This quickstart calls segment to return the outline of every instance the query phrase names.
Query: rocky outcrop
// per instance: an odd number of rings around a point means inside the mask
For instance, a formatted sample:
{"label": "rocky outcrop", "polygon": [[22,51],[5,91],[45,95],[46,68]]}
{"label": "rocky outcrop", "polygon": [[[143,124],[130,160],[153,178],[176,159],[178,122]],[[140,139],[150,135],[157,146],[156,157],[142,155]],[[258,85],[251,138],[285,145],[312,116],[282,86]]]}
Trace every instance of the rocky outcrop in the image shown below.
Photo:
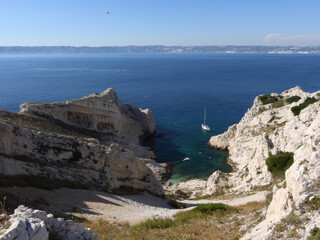
{"label": "rocky outcrop", "polygon": [[152,113],[149,109],[141,110],[121,103],[116,94],[111,88],[100,94],[94,94],[80,99],[48,104],[28,103],[21,105],[21,112],[18,114],[6,111],[0,110],[0,178],[6,180],[0,181],[0,186],[14,185],[31,186],[52,188],[66,187],[95,189],[105,191],[112,191],[122,188],[130,188],[141,191],[146,190],[157,195],[163,195],[163,190],[159,181],[166,170],[166,166],[161,165],[149,158],[154,157],[153,152],[140,145],[141,138],[155,133],[155,124]]}
{"label": "rocky outcrop", "polygon": [[98,236],[89,229],[84,227],[84,225],[79,223],[75,223],[70,220],[65,220],[62,218],[54,218],[52,214],[47,214],[43,211],[35,210],[25,207],[22,205],[15,209],[13,216],[12,214],[9,220],[11,224],[9,228],[0,235],[0,240],[48,240],[50,235],[52,239],[58,239],[73,240],[77,239],[86,240],[97,240]]}
{"label": "rocky outcrop", "polygon": [[[304,102],[307,97],[312,97],[319,98],[318,93],[308,93],[304,92],[298,87],[286,91],[281,94],[273,94],[269,95],[279,99],[273,103],[263,104],[258,96],[252,106],[238,124],[233,125],[224,133],[220,135],[211,137],[209,145],[214,148],[227,149],[229,152],[229,162],[234,166],[234,171],[228,178],[228,186],[233,190],[249,191],[256,187],[269,185],[272,181],[272,177],[266,166],[265,161],[269,153],[276,154],[282,152],[291,152],[295,153],[299,148],[303,146],[306,138],[314,137],[314,132],[318,127],[318,115],[317,110],[319,107],[319,102],[312,104],[301,111],[300,115],[294,116],[291,108]],[[300,100],[290,103],[286,101],[292,96],[299,96]]]}
{"label": "rocky outcrop", "polygon": [[[294,162],[285,174],[285,182],[274,187],[273,193],[273,199],[267,210],[266,219],[259,224],[243,237],[246,239],[269,239],[279,238],[274,235],[278,224],[282,224],[283,219],[293,214],[300,216],[303,226],[302,230],[295,230],[298,238],[306,239],[312,228],[320,224],[318,213],[311,208],[310,197],[319,195],[320,157],[320,101],[310,104],[295,115],[291,108],[303,104],[308,97],[319,100],[320,92],[310,93],[303,92],[298,86],[283,92],[281,95],[275,93],[264,97],[273,101],[263,102],[262,97],[257,97],[252,106],[238,124],[231,126],[226,133],[210,138],[209,146],[229,150],[229,160],[235,169],[227,178],[228,191],[249,191],[264,186],[270,186],[274,179],[268,170],[265,161],[268,157],[269,153],[274,154],[285,152],[293,153]],[[213,184],[221,184],[219,180]],[[294,231],[288,227],[287,231]]]}
{"label": "rocky outcrop", "polygon": [[25,103],[20,106],[21,110],[20,113],[29,113],[46,117],[57,119],[68,124],[87,129],[95,130],[100,132],[109,133],[119,136],[124,136],[131,140],[137,139],[141,137],[152,135],[155,131],[155,123],[153,115],[150,109],[139,109],[127,104],[122,104],[114,90],[110,88],[99,94],[94,94],[78,99],[52,103]]}
{"label": "rocky outcrop", "polygon": [[41,179],[47,179],[48,182],[55,182],[54,186],[59,187],[65,186],[70,187],[96,189],[107,191],[113,190],[123,187],[129,187],[140,190],[147,190],[158,195],[162,195],[162,189],[161,185],[152,172],[147,166],[144,161],[134,156],[132,152],[119,147],[117,144],[112,144],[108,147],[94,143],[90,143],[71,137],[55,134],[48,135],[43,133],[33,131],[15,124],[2,121],[0,121],[0,174],[4,177],[11,177],[13,182],[19,180],[13,176],[28,179],[38,177]]}

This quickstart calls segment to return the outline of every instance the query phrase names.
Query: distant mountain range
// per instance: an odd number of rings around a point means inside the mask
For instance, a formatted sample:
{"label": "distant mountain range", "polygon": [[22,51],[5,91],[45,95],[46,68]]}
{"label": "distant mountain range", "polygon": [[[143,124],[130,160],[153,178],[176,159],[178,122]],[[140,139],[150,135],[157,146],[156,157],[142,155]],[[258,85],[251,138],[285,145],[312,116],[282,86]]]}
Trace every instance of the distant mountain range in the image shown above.
{"label": "distant mountain range", "polygon": [[97,47],[83,47],[61,46],[48,46],[30,47],[20,46],[4,47],[0,47],[0,54],[52,54],[65,53],[69,54],[78,53],[228,53],[270,53],[289,54],[293,53],[300,54],[320,54],[320,46],[310,46],[306,47],[290,46],[218,46],[170,46],[154,45],[152,46],[119,46]]}

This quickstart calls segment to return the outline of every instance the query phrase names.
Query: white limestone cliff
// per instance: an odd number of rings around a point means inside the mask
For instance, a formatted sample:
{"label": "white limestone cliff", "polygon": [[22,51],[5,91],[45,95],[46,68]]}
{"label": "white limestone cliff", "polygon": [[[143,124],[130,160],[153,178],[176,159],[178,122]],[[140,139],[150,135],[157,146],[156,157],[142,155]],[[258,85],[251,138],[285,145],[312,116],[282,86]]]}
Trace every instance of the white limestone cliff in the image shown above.
{"label": "white limestone cliff", "polygon": [[155,123],[153,114],[150,109],[138,109],[128,104],[122,104],[113,88],[109,88],[100,94],[94,94],[78,99],[52,103],[25,103],[20,106],[20,113],[30,113],[60,120],[68,124],[87,129],[95,130],[100,132],[111,133],[117,136],[126,136],[130,141],[137,140],[141,137],[152,135],[155,131]]}
{"label": "white limestone cliff", "polygon": [[[319,195],[320,165],[320,100],[304,108],[296,117],[290,109],[304,102],[308,98],[314,98],[319,100],[320,92],[310,93],[302,91],[298,86],[278,94],[270,94],[279,100],[276,102],[263,105],[258,96],[255,100],[253,105],[238,124],[233,125],[225,133],[211,138],[209,143],[211,147],[229,150],[229,160],[235,169],[228,176],[227,181],[228,191],[233,192],[249,191],[264,186],[270,186],[273,180],[272,175],[268,170],[265,161],[270,153],[275,154],[283,152],[293,152],[294,164],[286,171],[284,184],[274,188],[272,201],[267,210],[266,219],[259,224],[243,237],[246,239],[273,239],[276,225],[289,215],[294,213],[302,216],[308,216],[303,224],[307,227],[299,232],[301,239],[306,239],[311,229],[316,226],[320,226],[320,217],[312,211],[306,211],[310,197]],[[215,175],[215,181],[207,181],[207,194],[213,194],[212,189],[215,189],[222,184],[226,186],[225,179],[220,183]],[[296,102],[290,103],[286,99],[298,95],[301,99]]]}
{"label": "white limestone cliff", "polygon": [[95,94],[79,99],[47,104],[26,103],[20,106],[22,111],[18,114],[7,111],[0,110],[0,176],[4,177],[9,176],[13,180],[24,177],[30,180],[39,177],[49,182],[64,183],[69,187],[96,189],[106,191],[112,191],[124,187],[142,191],[146,190],[157,195],[162,195],[163,191],[160,181],[166,170],[166,166],[160,165],[150,158],[154,157],[154,152],[142,146],[140,140],[145,137],[151,135],[155,132],[155,124],[152,112],[148,109],[142,110],[121,103],[113,89],[110,88],[100,94]]}
{"label": "white limestone cliff", "polygon": [[147,166],[143,160],[136,157],[131,151],[123,149],[116,144],[111,144],[109,147],[93,143],[88,143],[75,138],[56,134],[47,134],[36,132],[12,123],[0,121],[0,174],[4,176],[39,176],[56,181],[63,181],[72,183],[79,188],[85,187],[107,191],[124,187],[130,187],[139,190],[147,190],[155,194],[162,195],[163,191],[161,185],[153,173]]}

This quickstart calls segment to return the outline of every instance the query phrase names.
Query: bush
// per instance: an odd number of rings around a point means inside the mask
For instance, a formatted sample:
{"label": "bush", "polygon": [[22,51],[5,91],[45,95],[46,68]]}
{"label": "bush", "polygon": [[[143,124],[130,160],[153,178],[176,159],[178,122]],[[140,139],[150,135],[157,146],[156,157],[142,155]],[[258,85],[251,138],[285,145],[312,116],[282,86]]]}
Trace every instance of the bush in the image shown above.
{"label": "bush", "polygon": [[258,97],[259,99],[262,103],[264,105],[271,103],[274,103],[278,101],[278,98],[274,96],[269,95],[271,94],[265,94],[267,95],[262,95]]}
{"label": "bush", "polygon": [[224,204],[220,203],[212,203],[208,204],[201,204],[197,206],[197,207],[190,211],[197,212],[199,212],[204,215],[209,215],[216,211],[225,211],[229,210],[233,211],[237,211],[236,209]]}
{"label": "bush", "polygon": [[318,101],[318,100],[314,98],[310,98],[308,97],[303,103],[297,106],[292,107],[291,110],[294,114],[295,116],[300,114],[301,111],[305,108],[314,103]]}
{"label": "bush", "polygon": [[302,97],[296,96],[291,96],[293,97],[288,97],[290,98],[286,99],[286,102],[291,104],[291,103],[299,101],[301,98]]}
{"label": "bush", "polygon": [[290,214],[286,219],[287,224],[300,224],[301,222],[301,220],[299,216],[295,214]]}
{"label": "bush", "polygon": [[283,178],[284,176],[285,171],[292,165],[294,161],[293,157],[293,153],[288,152],[284,152],[276,155],[269,154],[269,156],[266,160],[266,164],[268,168],[268,169],[272,174],[274,177],[278,177]]}
{"label": "bush", "polygon": [[169,218],[155,218],[153,219],[149,219],[145,221],[140,223],[140,224],[135,225],[134,229],[136,230],[145,229],[159,229],[171,227],[174,223],[174,220],[173,220]]}
{"label": "bush", "polygon": [[320,229],[317,227],[313,228],[310,232],[310,236],[306,239],[311,240],[319,240],[320,238]]}
{"label": "bush", "polygon": [[319,210],[320,208],[320,198],[316,196],[310,201],[311,207],[311,209],[314,210]]}

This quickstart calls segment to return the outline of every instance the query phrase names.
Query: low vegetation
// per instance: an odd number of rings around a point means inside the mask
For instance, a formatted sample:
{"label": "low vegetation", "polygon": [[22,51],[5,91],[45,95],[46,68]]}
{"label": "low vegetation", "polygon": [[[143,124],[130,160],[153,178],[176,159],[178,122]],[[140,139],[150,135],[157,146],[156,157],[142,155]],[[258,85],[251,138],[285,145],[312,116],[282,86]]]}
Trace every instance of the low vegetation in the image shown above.
{"label": "low vegetation", "polygon": [[272,174],[275,177],[280,178],[284,178],[285,172],[293,163],[294,161],[293,157],[293,153],[287,152],[286,152],[278,154],[274,155],[273,156],[270,152],[269,156],[266,160],[266,164],[268,168],[268,169]]}
{"label": "low vegetation", "polygon": [[291,103],[299,101],[301,98],[302,97],[297,96],[293,96],[286,99],[287,104],[288,103],[291,104]]}
{"label": "low vegetation", "polygon": [[[4,229],[8,229],[11,225],[10,220],[9,222],[9,217],[6,205],[6,202],[7,196],[4,196],[2,201],[0,201],[0,230],[2,226]],[[1,232],[0,234],[1,236]]]}
{"label": "low vegetation", "polygon": [[273,106],[273,108],[279,108],[284,106],[285,104],[285,100],[283,99],[279,99],[281,100],[276,101]]}
{"label": "low vegetation", "polygon": [[320,229],[318,227],[314,227],[310,232],[310,237],[309,235],[307,239],[310,240],[319,240],[320,238]]}
{"label": "low vegetation", "polygon": [[320,208],[320,198],[316,196],[312,196],[314,197],[308,202],[308,204],[310,208],[310,209],[316,211],[314,210],[319,210]]}
{"label": "low vegetation", "polygon": [[6,200],[7,196],[4,196],[3,201],[0,201],[0,214],[4,214],[7,215],[6,204]]}
{"label": "low vegetation", "polygon": [[301,220],[299,216],[293,213],[291,214],[285,219],[286,223],[291,225],[294,224],[300,224],[301,222]]}
{"label": "low vegetation", "polygon": [[292,213],[277,224],[273,230],[272,234],[269,239],[302,239],[302,237],[300,231],[305,229],[304,224],[304,220],[300,218],[300,216],[295,214],[293,211]]}
{"label": "low vegetation", "polygon": [[[109,222],[101,219],[94,222],[85,222],[86,227],[90,227],[93,231],[99,235],[99,239],[116,239],[142,239],[146,240],[150,239],[239,239],[243,233],[239,230],[244,224],[245,221],[251,222],[261,217],[261,208],[263,207],[264,203],[253,202],[236,208],[223,204],[206,204],[200,205],[191,210],[179,213],[172,218],[156,218],[150,219],[133,226],[126,223],[121,224]],[[249,217],[243,218],[244,215]],[[254,212],[256,214],[248,214]]]}
{"label": "low vegetation", "polygon": [[264,105],[277,102],[279,100],[278,97],[270,95],[271,94],[264,94],[266,95],[262,95],[258,97],[259,99],[262,103]]}
{"label": "low vegetation", "polygon": [[317,99],[308,97],[305,101],[297,106],[292,107],[291,110],[294,114],[295,116],[300,114],[301,111],[310,105],[318,101]]}

